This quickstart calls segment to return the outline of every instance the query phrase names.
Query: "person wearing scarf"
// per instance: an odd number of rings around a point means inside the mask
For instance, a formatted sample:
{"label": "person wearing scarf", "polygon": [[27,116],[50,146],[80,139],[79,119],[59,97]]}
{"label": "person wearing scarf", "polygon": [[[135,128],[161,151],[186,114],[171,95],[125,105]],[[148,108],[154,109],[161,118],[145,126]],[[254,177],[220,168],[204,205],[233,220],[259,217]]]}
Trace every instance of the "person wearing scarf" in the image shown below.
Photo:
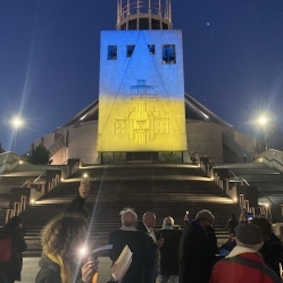
{"label": "person wearing scarf", "polygon": [[43,251],[42,257],[39,262],[40,269],[36,277],[35,283],[91,283],[93,276],[97,271],[97,261],[83,259],[80,253],[80,249],[84,246],[87,233],[88,222],[86,218],[79,214],[71,214],[63,213],[51,220],[42,230],[41,239]]}

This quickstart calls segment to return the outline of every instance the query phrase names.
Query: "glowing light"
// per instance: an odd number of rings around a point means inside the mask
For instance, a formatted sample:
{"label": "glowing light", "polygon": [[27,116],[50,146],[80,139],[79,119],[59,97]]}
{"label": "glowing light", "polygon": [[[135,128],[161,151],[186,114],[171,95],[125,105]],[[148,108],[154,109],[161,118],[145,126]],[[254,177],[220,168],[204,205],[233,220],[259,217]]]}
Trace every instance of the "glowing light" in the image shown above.
{"label": "glowing light", "polygon": [[20,165],[24,163],[23,162],[22,160],[19,160],[19,163]]}
{"label": "glowing light", "polygon": [[30,203],[34,204],[32,203],[35,203],[35,201],[36,200],[32,199],[31,198]]}
{"label": "glowing light", "polygon": [[233,198],[233,201],[236,202],[238,201],[238,198],[234,197],[236,198]]}
{"label": "glowing light", "polygon": [[260,158],[259,161],[262,162],[263,162],[263,158]]}
{"label": "glowing light", "polygon": [[87,249],[88,251],[87,247],[83,246],[85,247],[82,247],[79,251],[80,255],[83,256],[87,254]]}
{"label": "glowing light", "polygon": [[84,116],[80,117],[80,119],[81,121],[85,119],[87,115],[86,113]]}
{"label": "glowing light", "polygon": [[86,173],[84,173],[83,176],[83,178],[88,178],[90,176]]}
{"label": "glowing light", "polygon": [[23,126],[24,124],[24,120],[22,118],[18,117],[14,117],[11,121],[11,124],[13,128],[17,129]]}
{"label": "glowing light", "polygon": [[271,205],[269,203],[265,203],[265,207],[267,208]]}
{"label": "glowing light", "polygon": [[64,180],[63,176],[60,180],[61,180],[62,183]]}
{"label": "glowing light", "polygon": [[261,116],[258,121],[260,125],[261,124],[263,126],[267,124],[268,120],[265,116]]}

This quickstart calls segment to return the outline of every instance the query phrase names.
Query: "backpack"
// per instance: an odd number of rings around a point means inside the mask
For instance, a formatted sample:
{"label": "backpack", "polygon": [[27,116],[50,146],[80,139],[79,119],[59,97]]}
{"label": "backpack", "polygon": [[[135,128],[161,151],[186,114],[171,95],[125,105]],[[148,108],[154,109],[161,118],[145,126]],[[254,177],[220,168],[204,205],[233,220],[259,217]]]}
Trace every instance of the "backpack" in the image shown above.
{"label": "backpack", "polygon": [[0,263],[4,263],[10,260],[12,256],[12,240],[11,235],[10,237],[4,238],[0,238]]}

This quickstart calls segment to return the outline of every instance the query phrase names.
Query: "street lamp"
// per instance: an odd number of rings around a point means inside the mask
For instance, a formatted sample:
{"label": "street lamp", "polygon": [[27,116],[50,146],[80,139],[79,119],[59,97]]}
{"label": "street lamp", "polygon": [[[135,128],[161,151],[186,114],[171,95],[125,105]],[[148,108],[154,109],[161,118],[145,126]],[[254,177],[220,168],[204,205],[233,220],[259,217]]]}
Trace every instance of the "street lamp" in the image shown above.
{"label": "street lamp", "polygon": [[265,140],[265,147],[266,151],[268,149],[267,142],[266,127],[268,123],[268,121],[267,117],[263,116],[262,116],[258,119],[258,123],[263,127]]}
{"label": "street lamp", "polygon": [[17,133],[18,129],[22,127],[24,125],[24,121],[22,118],[18,117],[15,117],[11,120],[11,124],[14,130],[15,130],[14,143],[15,153],[16,151],[16,145]]}

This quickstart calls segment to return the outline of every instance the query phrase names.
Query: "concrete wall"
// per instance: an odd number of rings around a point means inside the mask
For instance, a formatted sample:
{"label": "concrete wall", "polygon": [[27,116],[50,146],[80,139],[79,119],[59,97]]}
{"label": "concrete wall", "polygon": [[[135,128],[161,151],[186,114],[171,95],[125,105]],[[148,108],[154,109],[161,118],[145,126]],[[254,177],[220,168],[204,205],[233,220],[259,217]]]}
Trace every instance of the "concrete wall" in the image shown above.
{"label": "concrete wall", "polygon": [[[242,162],[242,156],[238,157],[228,148],[223,147],[222,132],[228,132],[223,126],[213,123],[187,119],[186,123],[188,154],[190,155],[193,153],[197,152],[200,157],[209,157],[213,163],[234,162]],[[52,165],[60,165],[65,163],[68,158],[79,158],[85,164],[93,164],[98,162],[97,141],[97,129],[98,125],[97,121],[90,121],[73,128],[69,128],[69,144],[68,148],[63,147],[52,157],[53,161]],[[253,154],[255,147],[255,139],[252,137],[236,131],[233,134],[233,129],[228,129],[231,137],[234,137],[236,142],[242,147]],[[48,147],[53,143],[54,134],[51,134],[44,137],[44,145]],[[190,158],[186,158],[185,162],[190,162]],[[62,133],[66,130],[62,129]],[[38,139],[39,143],[42,139]]]}
{"label": "concrete wall", "polygon": [[255,148],[256,150],[256,142],[255,138],[246,134],[239,132],[235,131],[234,134],[235,141],[242,147],[248,151],[248,153],[249,151],[254,158],[256,154]]}
{"label": "concrete wall", "polygon": [[187,130],[188,148],[188,152],[191,154],[198,151],[199,156],[202,157],[206,156],[211,158],[212,163],[222,163],[223,161],[222,133],[222,127],[217,124],[191,120],[187,120],[187,124],[186,126]]}
{"label": "concrete wall", "polygon": [[97,121],[91,121],[74,128],[69,129],[69,141],[68,154],[68,158],[80,158],[84,164],[92,164],[96,163],[98,157],[97,148]]}
{"label": "concrete wall", "polygon": [[55,155],[51,156],[50,155],[50,159],[52,159],[52,165],[61,165],[66,164],[67,158],[68,160],[68,150],[65,147],[61,148],[58,152],[57,151]]}
{"label": "concrete wall", "polygon": [[35,148],[41,144],[43,140],[43,145],[47,148],[48,148],[55,142],[55,138],[56,134],[55,133],[51,133],[49,134],[48,134],[41,138],[36,140],[34,143],[34,148]]}

